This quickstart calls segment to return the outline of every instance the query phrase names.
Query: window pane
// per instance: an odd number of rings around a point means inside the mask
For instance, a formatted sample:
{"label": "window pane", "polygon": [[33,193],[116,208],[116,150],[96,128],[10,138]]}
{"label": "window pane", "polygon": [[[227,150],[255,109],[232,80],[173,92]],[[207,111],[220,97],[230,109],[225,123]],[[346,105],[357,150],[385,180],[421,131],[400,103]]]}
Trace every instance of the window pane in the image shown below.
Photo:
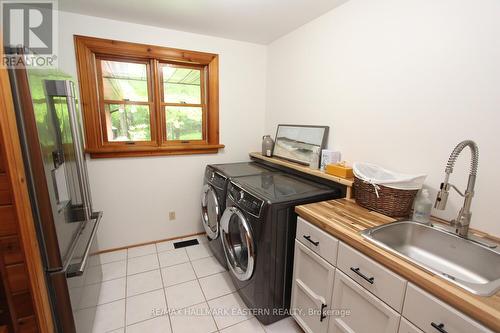
{"label": "window pane", "polygon": [[101,60],[101,64],[103,80],[104,100],[127,100],[139,102],[148,102],[147,68],[146,64],[131,63],[125,62]]}
{"label": "window pane", "polygon": [[200,80],[201,70],[197,69],[181,68],[166,65],[162,67],[163,76],[164,102],[169,103],[201,104],[201,89]]}
{"label": "window pane", "polygon": [[150,122],[150,115],[149,106],[145,105],[140,105],[106,104],[105,107],[108,132],[108,141],[151,141]]}
{"label": "window pane", "polygon": [[203,138],[202,126],[203,120],[203,113],[201,107],[176,107],[168,106],[166,109],[166,118],[167,140],[202,140]]}

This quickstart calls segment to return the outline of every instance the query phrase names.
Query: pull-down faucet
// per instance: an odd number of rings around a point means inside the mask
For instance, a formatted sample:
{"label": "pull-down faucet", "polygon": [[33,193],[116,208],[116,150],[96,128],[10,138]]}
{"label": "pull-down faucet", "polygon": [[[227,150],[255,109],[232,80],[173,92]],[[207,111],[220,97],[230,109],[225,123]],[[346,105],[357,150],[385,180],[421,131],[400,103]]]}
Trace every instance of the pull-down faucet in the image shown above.
{"label": "pull-down faucet", "polygon": [[[469,226],[472,214],[470,210],[472,199],[474,195],[474,189],[478,166],[479,153],[477,144],[474,141],[466,140],[461,142],[455,147],[450,156],[445,171],[445,177],[444,181],[441,185],[435,203],[434,208],[441,210],[445,209],[447,202],[450,188],[452,188],[460,195],[464,198],[464,203],[458,214],[457,218],[451,221],[451,225],[455,228],[455,233],[462,237],[467,238]],[[449,182],[450,175],[453,171],[456,160],[465,147],[469,147],[471,151],[471,167],[466,190],[464,194],[455,186]]]}

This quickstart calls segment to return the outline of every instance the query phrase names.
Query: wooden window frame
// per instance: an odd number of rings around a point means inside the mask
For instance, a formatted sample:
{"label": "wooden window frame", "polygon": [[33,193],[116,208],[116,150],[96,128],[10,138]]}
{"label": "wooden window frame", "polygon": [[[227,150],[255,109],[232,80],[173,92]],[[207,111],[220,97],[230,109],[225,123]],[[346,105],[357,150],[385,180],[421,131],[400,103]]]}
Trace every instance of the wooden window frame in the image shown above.
{"label": "wooden window frame", "polygon": [[161,87],[159,103],[161,116],[160,120],[162,124],[161,129],[163,130],[166,122],[166,106],[191,107],[202,107],[202,140],[167,140],[167,131],[161,131],[161,144],[165,146],[177,145],[189,143],[190,144],[208,144],[207,135],[207,101],[206,91],[207,91],[205,76],[206,76],[206,71],[204,66],[196,65],[175,64],[164,62],[158,62],[158,72],[159,82],[163,83],[163,74],[162,67],[169,65],[179,68],[188,68],[200,70],[201,94],[201,104],[174,103],[166,102],[164,92],[163,85]]}
{"label": "wooden window frame", "polygon": [[[109,141],[108,135],[109,135],[108,123],[106,120],[106,111],[105,105],[108,104],[134,105],[145,105],[149,106],[151,141],[134,141],[134,146],[147,147],[153,147],[157,146],[156,127],[157,126],[156,115],[154,111],[154,99],[153,68],[153,60],[135,59],[131,58],[113,57],[105,55],[96,55],[95,57],[96,65],[97,86],[99,99],[99,111],[101,126],[102,140],[103,146],[118,147],[127,144],[127,142],[113,141]],[[103,81],[99,78],[102,78],[102,68],[100,64],[102,60],[107,61],[125,61],[129,63],[134,63],[146,65],[148,92],[148,102],[139,101],[115,100],[104,100],[104,94]]]}
{"label": "wooden window frame", "polygon": [[[218,55],[214,54],[120,41],[75,35],[74,39],[80,90],[80,94],[86,141],[86,152],[94,158],[170,155],[201,154],[216,153],[225,146],[219,143],[219,100]],[[127,61],[147,64],[148,74],[149,102],[145,103],[150,105],[150,119],[151,141],[117,142],[107,141],[107,126],[106,122],[102,86],[99,62],[105,60]],[[165,63],[176,67],[197,68],[201,70],[201,104],[203,117],[202,140],[167,140],[166,125],[164,106],[171,103],[164,103],[162,79],[162,67]],[[126,104],[121,100],[119,104]],[[182,104],[183,107],[191,104]]]}

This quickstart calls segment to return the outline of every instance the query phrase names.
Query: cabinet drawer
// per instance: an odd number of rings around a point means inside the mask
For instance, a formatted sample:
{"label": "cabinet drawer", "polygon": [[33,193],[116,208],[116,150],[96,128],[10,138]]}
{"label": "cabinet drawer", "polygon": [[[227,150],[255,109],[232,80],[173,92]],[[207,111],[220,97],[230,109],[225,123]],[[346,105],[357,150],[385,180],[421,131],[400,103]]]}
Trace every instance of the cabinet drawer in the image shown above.
{"label": "cabinet drawer", "polygon": [[9,180],[6,174],[0,174],[0,205],[8,205],[12,203],[12,199],[11,197]]}
{"label": "cabinet drawer", "polygon": [[409,321],[402,317],[401,320],[399,329],[398,333],[423,333],[422,331],[412,324]]}
{"label": "cabinet drawer", "polygon": [[24,292],[26,293],[16,294],[12,296],[12,304],[11,313],[17,318],[21,318],[30,316],[34,315],[34,311],[33,306],[31,294],[28,292]]}
{"label": "cabinet drawer", "polygon": [[18,319],[17,324],[18,322],[18,332],[21,333],[32,333],[39,332],[37,321],[35,316],[29,316],[31,317],[26,317]]}
{"label": "cabinet drawer", "polygon": [[27,272],[24,264],[18,264],[5,267],[9,289],[11,293],[17,293],[24,292],[29,290],[29,282]]}
{"label": "cabinet drawer", "polygon": [[292,288],[291,307],[293,310],[292,315],[306,333],[326,333],[328,326],[328,317],[323,315],[331,304],[331,299],[333,288],[335,269],[333,266],[309,249],[300,242],[295,240],[294,268]]}
{"label": "cabinet drawer", "polygon": [[329,322],[329,328],[328,333],[376,333],[397,333],[400,319],[400,315],[390,307],[337,269],[335,275],[334,291],[332,301],[333,304],[332,309],[339,310],[347,310],[351,312],[344,316],[331,316]]}
{"label": "cabinet drawer", "polygon": [[296,238],[298,240],[307,247],[319,255],[331,264],[335,266],[337,259],[338,240],[324,231],[318,228],[300,217],[298,217],[297,229]]}
{"label": "cabinet drawer", "polygon": [[0,206],[0,221],[2,221],[2,223],[0,223],[0,237],[3,236],[13,235],[17,233],[17,220],[15,210],[13,206]]}
{"label": "cabinet drawer", "polygon": [[442,325],[441,330],[450,333],[491,333],[493,332],[476,322],[462,313],[458,311],[424,291],[410,283],[407,288],[403,312],[403,314],[406,318],[420,329],[426,333],[438,333],[441,331],[435,326]]}
{"label": "cabinet drawer", "polygon": [[1,174],[0,175],[0,191],[10,190],[10,186],[9,179],[5,173]]}
{"label": "cabinet drawer", "polygon": [[2,149],[1,149],[2,144],[0,141],[0,173],[5,173],[6,171],[6,167],[2,154]]}
{"label": "cabinet drawer", "polygon": [[17,236],[12,236],[8,237],[0,237],[0,255],[3,260],[5,265],[10,265],[22,262],[24,259],[22,251],[20,246],[19,241]]}
{"label": "cabinet drawer", "polygon": [[364,255],[343,243],[339,244],[337,267],[350,277],[389,305],[398,312],[401,312],[407,281],[391,271]]}

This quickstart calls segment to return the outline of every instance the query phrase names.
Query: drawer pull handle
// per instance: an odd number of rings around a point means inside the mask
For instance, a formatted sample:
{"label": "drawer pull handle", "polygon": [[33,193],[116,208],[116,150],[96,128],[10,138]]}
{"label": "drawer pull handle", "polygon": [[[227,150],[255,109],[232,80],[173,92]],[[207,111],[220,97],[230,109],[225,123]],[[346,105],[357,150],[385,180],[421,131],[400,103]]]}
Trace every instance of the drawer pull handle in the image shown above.
{"label": "drawer pull handle", "polygon": [[314,246],[318,246],[319,245],[319,241],[315,241],[311,240],[311,236],[309,235],[305,236],[307,235],[302,236],[308,241],[314,245]]}
{"label": "drawer pull handle", "polygon": [[355,267],[350,267],[350,270],[357,274],[358,275],[371,284],[375,283],[374,282],[374,277],[368,277],[364,274],[361,272],[359,267],[353,268]]}
{"label": "drawer pull handle", "polygon": [[320,322],[322,322],[325,318],[326,320],[326,314],[325,316],[324,311],[327,306],[327,305],[323,303],[321,306],[320,317]]}
{"label": "drawer pull handle", "polygon": [[437,324],[433,322],[431,322],[431,326],[437,330],[438,331],[442,333],[449,333],[444,329],[444,325],[443,323]]}

